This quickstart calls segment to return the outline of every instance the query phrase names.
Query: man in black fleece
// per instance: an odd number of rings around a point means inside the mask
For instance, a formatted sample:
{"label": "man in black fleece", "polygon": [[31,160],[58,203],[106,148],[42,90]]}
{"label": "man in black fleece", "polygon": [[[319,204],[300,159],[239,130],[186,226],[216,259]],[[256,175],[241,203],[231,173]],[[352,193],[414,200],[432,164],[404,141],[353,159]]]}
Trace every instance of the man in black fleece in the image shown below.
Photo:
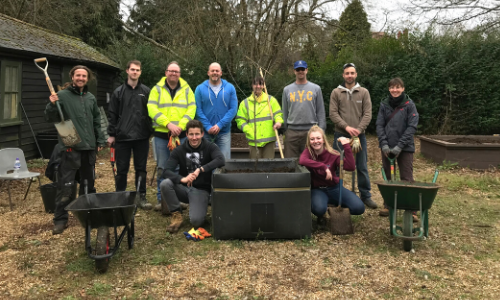
{"label": "man in black fleece", "polygon": [[[187,123],[186,128],[187,140],[180,146],[173,150],[167,162],[166,167],[162,175],[164,179],[160,185],[162,197],[163,205],[167,205],[169,210],[172,214],[171,224],[167,227],[167,231],[171,233],[177,232],[182,224],[183,220],[180,202],[189,203],[189,214],[191,224],[196,228],[201,226],[205,220],[211,189],[212,171],[217,168],[224,166],[225,162],[224,156],[216,145],[203,138],[204,133],[202,123],[197,120],[192,120]],[[179,174],[174,173],[177,167],[179,167]]]}

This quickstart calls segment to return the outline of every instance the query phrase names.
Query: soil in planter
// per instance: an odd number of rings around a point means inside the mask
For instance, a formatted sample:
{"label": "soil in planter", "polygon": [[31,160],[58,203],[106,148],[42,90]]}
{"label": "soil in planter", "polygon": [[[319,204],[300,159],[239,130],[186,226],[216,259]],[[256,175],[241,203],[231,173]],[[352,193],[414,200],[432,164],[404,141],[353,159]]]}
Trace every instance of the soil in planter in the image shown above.
{"label": "soil in planter", "polygon": [[231,148],[247,148],[249,147],[248,142],[244,133],[232,133],[231,136]]}
{"label": "soil in planter", "polygon": [[230,170],[226,170],[225,173],[294,173],[296,169],[292,168],[284,167],[279,167],[273,169],[264,171],[262,170],[258,170],[256,171],[252,169],[248,169]]}
{"label": "soil in planter", "polygon": [[482,144],[500,144],[500,139],[491,139],[477,138],[473,138],[464,137],[460,138],[456,138],[451,140],[445,141],[450,143],[465,144],[477,144],[475,145]]}

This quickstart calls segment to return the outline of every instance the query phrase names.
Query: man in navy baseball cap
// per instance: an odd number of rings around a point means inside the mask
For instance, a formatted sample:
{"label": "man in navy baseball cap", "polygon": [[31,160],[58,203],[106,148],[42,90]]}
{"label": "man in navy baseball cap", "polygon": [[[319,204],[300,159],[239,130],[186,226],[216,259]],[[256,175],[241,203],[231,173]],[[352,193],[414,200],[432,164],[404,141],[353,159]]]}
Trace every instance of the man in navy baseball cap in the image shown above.
{"label": "man in navy baseball cap", "polygon": [[284,122],[286,130],[285,135],[285,158],[299,157],[304,150],[306,144],[307,134],[309,130],[313,125],[317,125],[324,130],[326,129],[326,121],[324,103],[322,92],[319,86],[307,80],[308,66],[304,60],[299,60],[294,63],[295,82],[285,87],[283,91],[282,100],[282,109],[284,117]]}
{"label": "man in navy baseball cap", "polygon": [[294,63],[294,70],[300,68],[302,68],[307,69],[308,67],[307,63],[304,61],[303,60],[299,60]]}

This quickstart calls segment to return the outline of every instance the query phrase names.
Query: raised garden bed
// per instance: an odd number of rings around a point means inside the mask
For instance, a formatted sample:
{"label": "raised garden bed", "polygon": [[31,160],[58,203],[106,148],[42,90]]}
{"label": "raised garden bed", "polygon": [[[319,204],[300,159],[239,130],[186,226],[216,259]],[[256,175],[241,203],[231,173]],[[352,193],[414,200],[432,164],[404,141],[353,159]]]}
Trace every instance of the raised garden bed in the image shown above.
{"label": "raised garden bed", "polygon": [[[234,160],[227,160],[224,167],[214,172],[212,184],[213,189],[212,198],[212,220],[214,236],[217,239],[281,239],[310,237],[311,229],[310,174],[306,168],[299,165],[295,159],[284,159],[280,160],[264,159],[258,161],[257,172],[254,172],[255,161],[248,159]],[[283,170],[288,172],[275,172],[278,170]]]}
{"label": "raised garden bed", "polygon": [[472,169],[486,169],[500,166],[500,136],[468,135],[435,135],[431,136],[419,136],[421,148],[421,152],[424,157],[428,158],[441,165],[444,161],[451,163],[457,163],[462,167],[468,167]]}
{"label": "raised garden bed", "polygon": [[[231,158],[234,159],[248,159],[249,157],[249,145],[244,133],[232,133],[231,136]],[[275,147],[275,158],[280,158],[280,153],[278,147]],[[283,140],[281,140],[282,142],[282,148],[283,146]]]}

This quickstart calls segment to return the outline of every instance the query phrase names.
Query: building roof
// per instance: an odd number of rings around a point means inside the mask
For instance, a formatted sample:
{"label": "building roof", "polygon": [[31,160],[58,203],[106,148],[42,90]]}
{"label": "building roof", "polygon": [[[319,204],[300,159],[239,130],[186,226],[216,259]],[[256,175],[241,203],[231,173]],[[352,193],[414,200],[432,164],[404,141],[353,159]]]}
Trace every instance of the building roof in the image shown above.
{"label": "building roof", "polygon": [[77,38],[59,33],[30,24],[13,18],[0,13],[0,48],[4,48],[42,54],[50,56],[55,56],[80,61],[84,61],[103,64],[116,68],[118,68],[116,63],[104,55],[100,53],[95,49]]}

